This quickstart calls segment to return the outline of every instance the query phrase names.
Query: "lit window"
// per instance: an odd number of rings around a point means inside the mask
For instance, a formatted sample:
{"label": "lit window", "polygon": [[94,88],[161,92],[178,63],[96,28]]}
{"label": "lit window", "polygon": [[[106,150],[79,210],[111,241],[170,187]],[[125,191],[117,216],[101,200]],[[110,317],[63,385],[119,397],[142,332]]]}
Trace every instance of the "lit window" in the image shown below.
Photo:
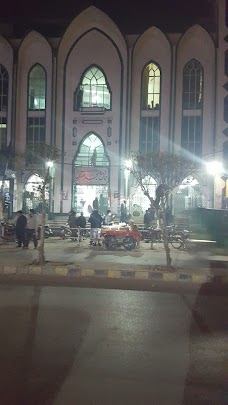
{"label": "lit window", "polygon": [[29,98],[28,102],[29,110],[45,110],[46,100],[46,74],[44,68],[40,65],[38,64],[34,66],[30,72],[29,77]]}
{"label": "lit window", "polygon": [[8,77],[8,73],[4,66],[0,65],[0,111],[7,111],[8,107],[8,81],[9,81]]}
{"label": "lit window", "polygon": [[7,146],[7,119],[4,117],[0,117],[0,149],[1,149]]}
{"label": "lit window", "polygon": [[144,69],[142,77],[142,110],[159,110],[160,108],[160,91],[161,73],[159,67],[154,63],[149,63]]}
{"label": "lit window", "polygon": [[78,166],[108,166],[109,164],[107,156],[105,152],[104,146],[101,140],[94,134],[90,134],[85,138],[80,147],[80,149],[75,160],[75,165]]}
{"label": "lit window", "polygon": [[103,108],[107,110],[111,110],[111,97],[109,87],[107,83],[104,75],[101,70],[96,67],[92,67],[87,70],[82,79],[79,86],[76,90],[74,94],[74,110],[79,110],[82,108],[89,108],[94,107]]}
{"label": "lit window", "polygon": [[203,76],[203,72],[201,64],[197,60],[192,60],[184,67],[183,76],[183,109],[202,109],[202,94]]}

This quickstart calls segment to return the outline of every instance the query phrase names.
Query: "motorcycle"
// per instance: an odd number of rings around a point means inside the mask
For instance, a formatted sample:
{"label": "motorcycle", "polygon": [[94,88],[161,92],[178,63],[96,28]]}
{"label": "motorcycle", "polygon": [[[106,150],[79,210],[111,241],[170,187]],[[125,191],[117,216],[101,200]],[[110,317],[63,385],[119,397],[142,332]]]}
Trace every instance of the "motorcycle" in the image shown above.
{"label": "motorcycle", "polygon": [[[45,239],[49,238],[49,237],[53,236],[53,232],[49,225],[45,225],[44,231],[45,235]],[[37,235],[38,233],[38,238],[36,239],[40,240],[41,234],[41,227],[39,224]]]}
{"label": "motorcycle", "polygon": [[60,233],[60,238],[63,239],[64,239],[68,238],[73,237],[73,234],[71,229],[68,223],[64,224],[66,225],[61,226]]}
{"label": "motorcycle", "polygon": [[0,225],[1,230],[0,237],[2,237],[3,240],[9,242],[14,242],[16,239],[15,229],[15,225],[13,224],[1,222]]}

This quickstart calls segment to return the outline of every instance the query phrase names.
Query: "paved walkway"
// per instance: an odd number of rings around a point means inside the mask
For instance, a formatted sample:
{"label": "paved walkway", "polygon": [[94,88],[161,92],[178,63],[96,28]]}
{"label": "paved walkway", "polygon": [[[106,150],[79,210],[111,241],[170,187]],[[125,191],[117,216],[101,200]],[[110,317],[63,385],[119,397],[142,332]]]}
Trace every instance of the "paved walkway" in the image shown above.
{"label": "paved walkway", "polygon": [[[56,265],[71,264],[77,264],[89,268],[101,269],[114,268],[124,270],[129,270],[133,269],[142,270],[159,269],[160,266],[165,266],[166,262],[164,249],[161,243],[154,245],[154,250],[150,250],[150,244],[142,242],[140,247],[136,250],[131,252],[121,249],[114,251],[108,251],[102,247],[90,247],[87,240],[82,242],[81,246],[76,246],[76,242],[69,240],[62,240],[53,238],[45,241],[45,249],[46,261],[51,262]],[[172,263],[175,268],[181,268],[181,273],[191,274],[198,272],[203,275],[209,274],[209,260],[208,262],[209,253],[191,254],[184,251],[171,248]],[[31,264],[38,256],[38,252],[34,250],[32,244],[27,251],[16,247],[13,242],[8,244],[0,245],[0,266],[21,266]]]}

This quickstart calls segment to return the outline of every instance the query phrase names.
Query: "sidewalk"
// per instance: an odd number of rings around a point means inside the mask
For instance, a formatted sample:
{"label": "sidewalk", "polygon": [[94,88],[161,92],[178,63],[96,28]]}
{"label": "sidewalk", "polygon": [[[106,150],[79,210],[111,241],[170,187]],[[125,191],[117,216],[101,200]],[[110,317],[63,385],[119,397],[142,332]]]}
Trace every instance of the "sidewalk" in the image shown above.
{"label": "sidewalk", "polygon": [[77,246],[75,242],[70,240],[62,240],[53,238],[45,240],[45,254],[47,263],[43,268],[33,265],[34,260],[38,258],[38,252],[32,248],[32,243],[28,250],[16,248],[14,243],[0,245],[0,274],[36,274],[64,276],[85,277],[129,278],[170,281],[187,281],[201,283],[211,280],[208,257],[208,253],[193,255],[187,252],[171,248],[172,265],[177,269],[174,273],[170,273],[165,270],[165,252],[162,244],[158,244],[154,245],[154,250],[150,250],[150,245],[142,242],[140,248],[131,252],[121,249],[114,251],[108,251],[102,247],[90,247],[87,240],[82,242],[81,246]]}

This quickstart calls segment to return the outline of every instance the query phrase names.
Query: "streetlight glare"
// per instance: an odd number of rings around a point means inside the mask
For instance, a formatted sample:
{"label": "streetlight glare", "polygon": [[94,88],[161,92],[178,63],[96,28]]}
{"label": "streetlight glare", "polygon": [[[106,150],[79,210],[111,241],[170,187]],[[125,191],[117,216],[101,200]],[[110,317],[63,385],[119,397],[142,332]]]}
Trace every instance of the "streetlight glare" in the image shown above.
{"label": "streetlight glare", "polygon": [[132,167],[132,161],[133,160],[130,159],[126,160],[125,165],[127,169],[131,169]]}
{"label": "streetlight glare", "polygon": [[51,168],[52,166],[53,168],[53,161],[48,161],[47,164],[47,166]]}
{"label": "streetlight glare", "polygon": [[212,162],[207,162],[206,166],[207,168],[208,173],[212,175],[222,174],[224,171],[224,169],[222,163],[218,161],[210,161]]}

